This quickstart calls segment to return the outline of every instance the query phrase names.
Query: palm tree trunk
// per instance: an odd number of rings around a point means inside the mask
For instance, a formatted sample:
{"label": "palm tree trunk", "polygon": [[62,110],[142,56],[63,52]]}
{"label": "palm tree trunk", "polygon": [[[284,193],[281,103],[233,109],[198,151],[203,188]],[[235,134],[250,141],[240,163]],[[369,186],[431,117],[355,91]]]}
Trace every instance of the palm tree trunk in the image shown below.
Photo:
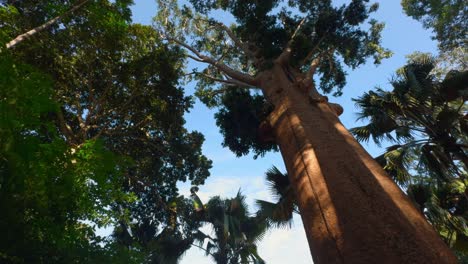
{"label": "palm tree trunk", "polygon": [[306,233],[315,264],[348,263],[457,263],[455,257],[426,220],[394,182],[386,174],[383,170],[342,125],[327,103],[311,101],[305,93],[300,91],[287,77],[281,65],[276,64],[271,71],[262,73],[261,86],[268,101],[274,105],[275,109],[268,118],[279,146],[292,184],[297,196],[298,204]]}
{"label": "palm tree trunk", "polygon": [[30,38],[36,34],[50,27],[58,21],[80,8],[88,2],[91,0],[85,0],[80,2],[74,6],[64,13],[52,19],[41,25],[30,30],[25,33],[19,35],[12,40],[7,43],[6,45],[7,49],[13,48],[18,44]]}

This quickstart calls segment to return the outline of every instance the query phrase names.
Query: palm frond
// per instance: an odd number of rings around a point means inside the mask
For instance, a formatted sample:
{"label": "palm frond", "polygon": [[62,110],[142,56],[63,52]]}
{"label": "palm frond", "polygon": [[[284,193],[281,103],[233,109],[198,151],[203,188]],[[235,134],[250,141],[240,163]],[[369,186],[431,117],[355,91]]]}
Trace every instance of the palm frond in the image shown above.
{"label": "palm frond", "polygon": [[392,136],[391,132],[397,128],[396,124],[393,120],[387,119],[389,120],[377,120],[373,119],[373,122],[369,123],[368,125],[357,127],[350,129],[350,132],[355,136],[358,141],[363,142],[368,142],[371,136],[376,145],[380,146],[384,138],[395,143],[396,139]]}
{"label": "palm frond", "polygon": [[350,130],[350,131],[358,141],[363,142],[368,142],[371,136],[371,132],[368,125],[365,126],[355,127],[351,129]]}
{"label": "palm frond", "polygon": [[408,186],[407,191],[408,197],[416,203],[421,211],[422,212],[424,212],[426,206],[426,202],[430,200],[432,195],[432,190],[430,184],[418,183],[417,184],[413,184]]}
{"label": "palm frond", "polygon": [[278,228],[290,228],[292,225],[294,206],[281,201],[277,203],[272,203],[267,201],[261,200],[256,200],[256,204],[259,208],[257,215],[263,218],[267,221],[268,225]]}
{"label": "palm frond", "polygon": [[256,204],[259,209],[257,216],[267,221],[268,225],[279,228],[290,227],[292,223],[292,216],[294,212],[298,212],[296,204],[296,198],[287,174],[282,173],[277,167],[274,166],[266,172],[266,178],[269,188],[277,202],[275,203],[257,199]]}
{"label": "palm frond", "polygon": [[396,140],[399,142],[407,142],[415,139],[412,132],[413,132],[411,128],[406,126],[400,126],[395,129]]}
{"label": "palm frond", "polygon": [[256,244],[263,238],[268,226],[264,220],[256,216],[249,216],[248,209],[245,196],[243,196],[240,189],[235,197],[228,199],[222,199],[218,196],[213,197],[207,202],[205,212],[207,216],[204,221],[208,223],[213,227],[216,237],[212,238],[198,233],[199,240],[204,240],[208,238],[209,242],[205,251],[211,255],[216,262],[220,261],[224,262],[228,261],[237,263],[239,258],[246,259],[250,257],[254,259],[251,254],[253,254],[251,250],[256,248]]}
{"label": "palm frond", "polygon": [[278,198],[284,195],[290,183],[287,174],[283,174],[277,167],[273,166],[272,168],[268,169],[265,175],[268,187],[272,194],[277,198]]}
{"label": "palm frond", "polygon": [[404,148],[400,147],[396,149],[395,147],[399,145],[395,145],[393,149],[384,154],[384,158],[386,159],[386,163],[384,168],[397,183],[402,186],[406,186],[409,181],[411,176],[408,170],[410,159],[408,156],[408,151]]}
{"label": "palm frond", "polygon": [[444,96],[446,100],[451,101],[455,100],[461,97],[465,98],[466,101],[468,89],[467,82],[468,84],[468,71],[462,71],[464,72],[456,71],[450,71],[446,76],[442,83],[440,87],[440,93]]}
{"label": "palm frond", "polygon": [[421,147],[421,152],[420,161],[421,165],[425,166],[430,174],[442,182],[446,182],[452,178],[452,173],[453,168],[450,166],[452,162],[450,158],[446,156],[446,155],[438,146],[427,144]]}
{"label": "palm frond", "polygon": [[[444,197],[440,197],[435,192],[431,197],[431,198],[426,204],[427,209],[426,214],[431,223],[438,229],[439,233],[443,234],[445,230],[454,230],[464,235],[467,235],[468,226],[467,219],[462,216],[453,215],[450,211],[445,208],[443,208],[441,199],[439,199]],[[448,236],[446,242],[451,243]]]}

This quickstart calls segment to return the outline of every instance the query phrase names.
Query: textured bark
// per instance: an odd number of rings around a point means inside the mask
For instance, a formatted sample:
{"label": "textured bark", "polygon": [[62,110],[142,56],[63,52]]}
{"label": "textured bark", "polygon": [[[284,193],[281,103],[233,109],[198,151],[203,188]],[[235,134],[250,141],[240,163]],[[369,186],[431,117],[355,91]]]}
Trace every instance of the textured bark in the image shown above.
{"label": "textured bark", "polygon": [[457,263],[456,258],[436,233],[432,227],[401,190],[343,126],[327,102],[313,102],[288,79],[284,72],[284,67],[276,64],[273,69],[261,75],[261,87],[267,99],[275,108],[269,119],[297,197],[300,211],[312,255],[315,264],[347,263]]}

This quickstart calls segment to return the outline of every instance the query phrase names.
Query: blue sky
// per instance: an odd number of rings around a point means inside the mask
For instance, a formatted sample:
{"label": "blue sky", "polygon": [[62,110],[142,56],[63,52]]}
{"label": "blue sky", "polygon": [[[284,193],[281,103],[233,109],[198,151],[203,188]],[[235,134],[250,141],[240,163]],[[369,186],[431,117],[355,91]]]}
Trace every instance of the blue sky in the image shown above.
{"label": "blue sky", "polygon": [[[432,33],[423,29],[420,23],[408,17],[403,13],[399,1],[380,0],[370,2],[378,2],[380,6],[379,11],[372,16],[386,25],[383,34],[383,46],[391,50],[394,54],[390,59],[384,60],[381,65],[375,66],[371,62],[353,71],[348,71],[347,84],[343,91],[343,95],[338,98],[330,98],[330,102],[337,102],[343,106],[345,111],[340,119],[347,128],[356,126],[356,109],[351,99],[360,96],[365,92],[377,86],[390,89],[389,81],[397,69],[404,65],[406,61],[405,56],[416,51],[437,53],[436,42],[432,41],[430,37]],[[250,156],[237,158],[229,150],[221,147],[222,138],[215,124],[213,115],[215,111],[208,109],[198,101],[192,110],[186,115],[187,129],[201,131],[205,136],[206,140],[203,146],[204,154],[214,162],[211,176],[200,189],[199,194],[205,203],[211,196],[218,195],[226,197],[233,197],[240,187],[247,197],[251,205],[254,199],[270,199],[263,177],[264,172],[273,165],[283,170],[284,166],[279,153],[271,153],[262,158],[255,160]],[[308,264],[313,263],[310,255],[300,219],[296,216],[294,227],[289,230],[272,230],[259,246],[259,254],[270,264],[290,263],[301,264]],[[151,24],[152,18],[156,12],[156,3],[152,0],[136,0],[133,9],[133,18],[135,23]],[[182,260],[181,264],[195,264],[214,263],[198,249],[191,249]],[[384,150],[372,144],[364,144],[365,148],[374,156],[381,154]],[[186,184],[180,184],[180,192],[188,195],[190,187]],[[341,4],[350,1],[338,0],[335,4]],[[188,86],[187,91],[192,91],[193,87]]]}

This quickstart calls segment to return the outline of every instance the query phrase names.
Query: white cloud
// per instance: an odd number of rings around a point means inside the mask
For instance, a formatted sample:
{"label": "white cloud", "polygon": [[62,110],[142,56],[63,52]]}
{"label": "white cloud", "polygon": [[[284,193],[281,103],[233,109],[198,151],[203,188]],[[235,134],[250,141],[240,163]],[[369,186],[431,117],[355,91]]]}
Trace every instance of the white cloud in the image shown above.
{"label": "white cloud", "polygon": [[[286,263],[303,264],[313,264],[312,258],[310,254],[306,237],[300,219],[297,217],[292,228],[290,229],[277,229],[271,230],[259,244],[259,255],[269,264],[282,264]],[[214,264],[215,262],[208,256],[206,256],[202,250],[192,247],[181,260],[180,264]]]}
{"label": "white cloud", "polygon": [[268,264],[280,264],[284,263],[305,264],[312,264],[312,258],[309,251],[308,244],[302,224],[302,222],[298,216],[294,220],[294,226],[290,229],[276,229],[271,231],[262,241],[259,245],[259,253]]}
{"label": "white cloud", "polygon": [[[270,230],[263,240],[259,244],[259,255],[269,264],[281,264],[285,263],[304,264],[313,264],[300,217],[295,217],[292,229],[276,229]],[[241,188],[242,193],[247,196],[247,201],[251,212],[255,212],[254,201],[256,199],[271,200],[271,195],[265,183],[263,174],[250,177],[221,176],[209,177],[205,185],[201,186],[198,195],[203,202],[207,202],[209,198],[218,195],[224,198],[230,198],[236,195],[237,191]],[[192,247],[181,260],[180,264],[214,264],[213,260],[208,256],[206,256],[202,250]],[[179,186],[182,194],[189,195],[189,191],[190,187],[187,185]]]}

